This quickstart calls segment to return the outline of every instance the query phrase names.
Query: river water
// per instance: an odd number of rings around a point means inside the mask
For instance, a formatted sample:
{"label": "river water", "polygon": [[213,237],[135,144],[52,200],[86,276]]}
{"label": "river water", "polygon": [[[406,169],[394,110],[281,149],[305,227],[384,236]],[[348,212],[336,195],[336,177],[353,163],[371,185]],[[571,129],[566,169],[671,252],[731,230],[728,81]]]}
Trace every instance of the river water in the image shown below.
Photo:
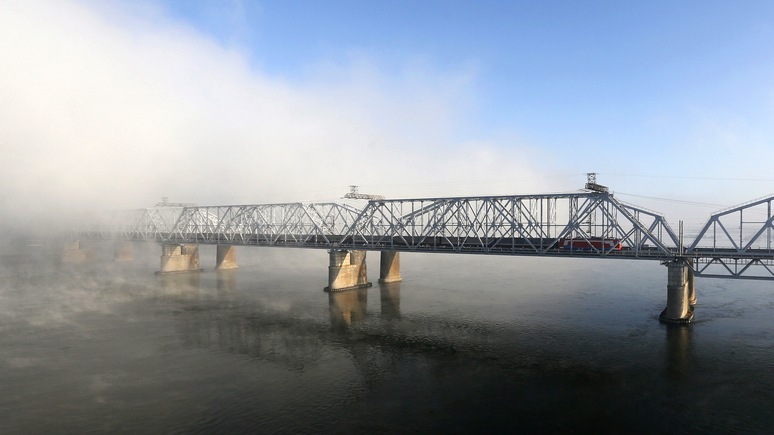
{"label": "river water", "polygon": [[[772,433],[774,422],[774,283],[696,278],[698,301],[694,325],[666,326],[656,320],[666,301],[666,268],[653,261],[530,258],[402,253],[403,282],[356,291],[325,294],[328,258],[325,251],[239,247],[239,270],[214,272],[214,253],[210,246],[201,248],[202,273],[157,276],[159,246],[138,244],[133,262],[115,263],[105,260],[83,265],[60,264],[52,257],[37,253],[2,256],[0,290],[0,433],[262,433],[577,432],[626,433],[721,432]],[[370,252],[368,261],[371,280],[378,278],[378,255]]]}

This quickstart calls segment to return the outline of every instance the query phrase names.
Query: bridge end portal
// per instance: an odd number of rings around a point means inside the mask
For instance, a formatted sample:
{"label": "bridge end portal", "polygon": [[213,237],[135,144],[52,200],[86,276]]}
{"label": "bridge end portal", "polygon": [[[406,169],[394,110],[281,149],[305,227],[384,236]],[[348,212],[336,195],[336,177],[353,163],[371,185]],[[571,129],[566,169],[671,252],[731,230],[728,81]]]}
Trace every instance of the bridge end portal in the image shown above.
{"label": "bridge end portal", "polygon": [[667,292],[667,305],[660,315],[659,320],[664,323],[681,324],[689,324],[693,319],[696,300],[693,271],[690,265],[691,260],[684,258],[677,258],[664,264],[668,267]]}

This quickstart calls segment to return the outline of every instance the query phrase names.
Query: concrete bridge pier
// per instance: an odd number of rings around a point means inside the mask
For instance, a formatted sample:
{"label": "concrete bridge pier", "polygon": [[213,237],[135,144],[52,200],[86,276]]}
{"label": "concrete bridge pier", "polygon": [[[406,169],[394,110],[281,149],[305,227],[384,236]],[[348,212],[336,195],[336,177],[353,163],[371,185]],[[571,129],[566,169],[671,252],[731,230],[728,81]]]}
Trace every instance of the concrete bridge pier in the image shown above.
{"label": "concrete bridge pier", "polygon": [[168,273],[186,272],[193,271],[198,271],[202,270],[199,264],[199,251],[198,244],[162,244],[161,267],[159,273],[163,274]]}
{"label": "concrete bridge pier", "polygon": [[686,324],[692,322],[694,314],[691,305],[691,297],[693,297],[695,304],[695,291],[693,287],[693,273],[689,265],[689,260],[682,258],[678,258],[666,264],[668,271],[667,294],[667,306],[662,312],[659,317],[660,321],[668,323]]}
{"label": "concrete bridge pier", "polygon": [[389,283],[402,281],[402,278],[400,268],[400,253],[396,251],[381,251],[380,262],[380,274],[379,283]]}
{"label": "concrete bridge pier", "polygon": [[366,251],[356,250],[331,250],[329,253],[330,259],[328,285],[324,291],[337,291],[368,287],[373,285],[367,281],[366,258]]}
{"label": "concrete bridge pier", "polygon": [[65,242],[62,252],[62,262],[67,263],[83,263],[89,261],[94,261],[96,257],[96,248],[95,243],[81,240],[75,240],[73,241]]}
{"label": "concrete bridge pier", "polygon": [[217,245],[216,266],[216,270],[220,270],[237,269],[238,267],[236,259],[236,247],[232,245]]}
{"label": "concrete bridge pier", "polygon": [[127,261],[133,261],[134,259],[133,242],[125,240],[115,241],[114,248],[114,261],[118,262]]}
{"label": "concrete bridge pier", "polygon": [[[692,267],[689,267],[687,271],[688,300],[689,306],[692,311],[697,303],[697,300],[694,283],[694,271]],[[690,266],[693,266],[693,260],[688,260]]]}

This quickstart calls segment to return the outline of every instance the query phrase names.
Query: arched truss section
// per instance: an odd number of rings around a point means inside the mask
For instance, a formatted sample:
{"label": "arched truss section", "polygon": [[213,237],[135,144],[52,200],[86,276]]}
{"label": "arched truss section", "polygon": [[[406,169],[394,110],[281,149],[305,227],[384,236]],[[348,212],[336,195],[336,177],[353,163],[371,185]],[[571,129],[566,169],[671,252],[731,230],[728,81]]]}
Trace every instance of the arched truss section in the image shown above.
{"label": "arched truss section", "polygon": [[152,208],[135,211],[137,218],[132,226],[121,232],[121,238],[138,239],[162,239],[167,237],[172,231],[175,223],[178,219],[183,209],[179,207],[166,207],[164,208]]}
{"label": "arched truss section", "polygon": [[663,217],[656,213],[617,201],[610,193],[583,193],[423,199],[382,200],[370,201],[353,225],[347,229],[337,247],[350,249],[449,252],[514,255],[605,256],[624,258],[672,258],[676,253],[677,238]]}
{"label": "arched truss section", "polygon": [[170,235],[166,240],[184,242],[242,244],[252,245],[313,247],[330,248],[339,240],[339,235],[354,222],[361,210],[344,204],[330,203],[286,203],[279,204],[200,207],[188,207],[184,208]]}
{"label": "arched truss section", "polygon": [[761,279],[774,279],[774,195],[772,195],[728,208],[712,214],[695,239],[687,249],[687,254],[696,258],[695,272],[696,276],[732,278]]}
{"label": "arched truss section", "polygon": [[108,239],[151,240],[161,240],[169,236],[183,209],[179,207],[158,207],[145,209],[105,211],[79,219],[78,229],[73,232],[75,237],[91,239]]}
{"label": "arched truss section", "polygon": [[592,256],[601,257],[667,259],[676,256],[677,238],[661,214],[617,201],[610,193],[580,192],[563,194],[388,200],[372,200],[362,209],[339,203],[299,203],[198,207],[161,207],[117,213],[95,225],[90,230],[93,237],[156,240],[161,242],[208,243],[316,248],[448,252],[513,255]]}
{"label": "arched truss section", "polygon": [[147,209],[105,212],[97,215],[81,216],[71,226],[70,235],[79,238],[153,240],[161,242],[208,243],[336,249],[350,249],[514,255],[581,256],[670,260],[678,256],[690,259],[696,276],[774,280],[774,195],[720,211],[712,215],[691,244],[681,252],[680,241],[661,214],[621,202],[606,192],[583,192],[579,193],[420,199],[372,200],[361,209],[338,203],[296,203],[202,207],[156,207]]}

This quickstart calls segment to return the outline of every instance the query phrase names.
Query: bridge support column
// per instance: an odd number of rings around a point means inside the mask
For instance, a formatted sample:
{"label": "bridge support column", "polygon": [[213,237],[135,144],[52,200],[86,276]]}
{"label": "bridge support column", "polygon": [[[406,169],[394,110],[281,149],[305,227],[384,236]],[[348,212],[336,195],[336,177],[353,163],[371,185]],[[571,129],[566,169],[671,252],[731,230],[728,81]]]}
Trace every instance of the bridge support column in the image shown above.
{"label": "bridge support column", "polygon": [[[689,266],[687,273],[687,285],[688,301],[691,311],[695,306],[697,302],[694,283],[694,273],[693,269]],[[693,261],[692,259],[688,261]],[[692,265],[694,263],[689,263]]]}
{"label": "bridge support column", "polygon": [[386,283],[397,282],[402,281],[402,278],[400,268],[400,253],[395,251],[381,251],[380,264],[380,274],[379,283]]}
{"label": "bridge support column", "polygon": [[236,247],[231,245],[217,245],[216,270],[237,269],[236,252]]}
{"label": "bridge support column", "polygon": [[[662,312],[659,317],[660,321],[668,323],[680,323],[684,324],[692,321],[694,313],[690,306],[689,292],[693,293],[692,287],[693,282],[692,277],[692,272],[686,259],[678,259],[667,263],[668,272],[667,293],[667,306]],[[689,272],[692,278],[689,281]]]}
{"label": "bridge support column", "polygon": [[117,241],[114,246],[114,261],[120,262],[121,261],[134,261],[133,248],[133,242],[124,240],[122,241]]}
{"label": "bridge support column", "polygon": [[199,262],[199,253],[198,244],[162,244],[161,268],[158,273],[170,273],[194,271],[200,271]]}
{"label": "bridge support column", "polygon": [[95,260],[96,254],[96,247],[93,242],[89,242],[78,240],[66,242],[63,248],[62,255],[62,261],[65,263],[82,263]]}
{"label": "bridge support column", "polygon": [[338,291],[365,287],[369,287],[373,284],[367,281],[366,260],[366,251],[352,250],[354,251],[340,250],[329,250],[330,259],[329,274],[328,281],[329,285],[324,289],[327,291]]}

